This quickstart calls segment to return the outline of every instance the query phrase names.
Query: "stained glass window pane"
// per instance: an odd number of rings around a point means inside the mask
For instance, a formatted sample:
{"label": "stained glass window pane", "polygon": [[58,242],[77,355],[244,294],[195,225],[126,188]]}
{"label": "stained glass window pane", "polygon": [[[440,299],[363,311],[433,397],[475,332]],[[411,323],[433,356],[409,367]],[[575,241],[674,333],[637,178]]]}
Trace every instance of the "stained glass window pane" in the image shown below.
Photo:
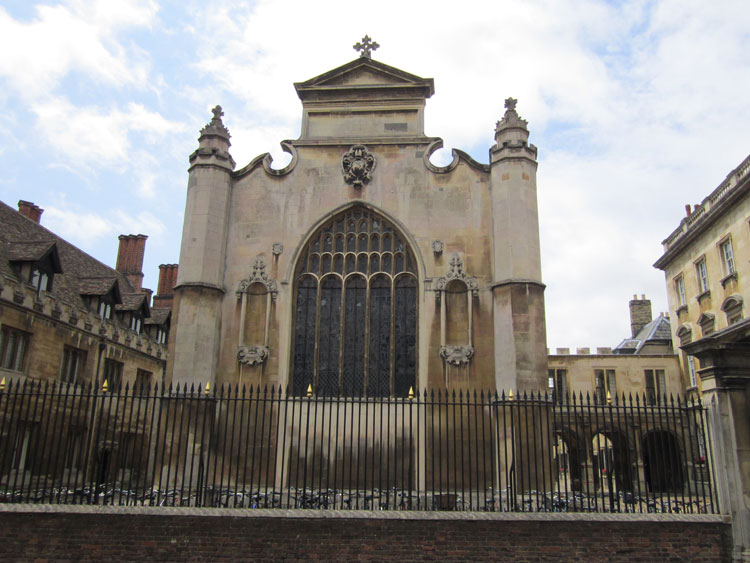
{"label": "stained glass window pane", "polygon": [[380,247],[380,243],[379,236],[374,234],[371,238],[370,244],[372,252],[373,251],[379,251]]}
{"label": "stained glass window pane", "polygon": [[322,258],[321,276],[331,272],[331,268],[332,256],[329,254],[324,254]]}
{"label": "stained glass window pane", "polygon": [[379,272],[380,268],[380,264],[379,257],[377,254],[372,254],[370,257],[370,273],[375,273]]}
{"label": "stained glass window pane", "polygon": [[324,246],[323,250],[326,252],[331,252],[332,250],[332,237],[329,235],[325,237],[324,242]]}
{"label": "stained glass window pane", "polygon": [[340,274],[343,274],[343,255],[341,254],[336,254],[334,257],[334,271]]}
{"label": "stained glass window pane", "polygon": [[346,396],[362,396],[364,389],[364,369],[365,339],[366,329],[365,324],[366,320],[365,316],[367,292],[365,279],[361,276],[352,276],[346,280],[345,299],[345,314],[343,342],[343,362],[342,393]]}
{"label": "stained glass window pane", "polygon": [[348,274],[352,273],[356,271],[356,269],[355,265],[356,259],[354,254],[347,254],[346,257],[346,274]]}
{"label": "stained glass window pane", "polygon": [[359,237],[359,244],[358,251],[362,252],[366,252],[368,249],[368,236],[365,234],[361,234]]}
{"label": "stained glass window pane", "polygon": [[335,242],[335,247],[336,252],[343,252],[344,248],[344,239],[343,235],[340,235],[336,237]]}
{"label": "stained glass window pane", "polygon": [[355,252],[356,250],[355,245],[356,247],[356,239],[354,235],[349,235],[347,238],[347,252]]}
{"label": "stained glass window pane", "polygon": [[395,262],[394,275],[399,273],[403,271],[404,267],[404,257],[403,253],[399,253],[395,255]]}
{"label": "stained glass window pane", "polygon": [[320,257],[318,254],[312,254],[310,257],[310,261],[309,272],[316,274],[318,274]]}
{"label": "stained glass window pane", "polygon": [[390,325],[391,315],[391,286],[389,278],[381,275],[374,278],[371,283],[370,296],[370,319],[368,392],[368,396],[390,396],[390,357],[391,329]]}
{"label": "stained glass window pane", "polygon": [[387,273],[391,273],[392,263],[392,254],[388,253],[384,253],[381,257],[381,267],[383,271]]}
{"label": "stained glass window pane", "polygon": [[385,251],[390,251],[391,249],[391,244],[392,240],[390,235],[384,235],[382,241],[382,249]]}
{"label": "stained glass window pane", "polygon": [[395,281],[394,312],[395,317],[394,338],[395,345],[394,370],[394,395],[402,397],[407,396],[410,387],[416,388],[416,371],[417,281],[411,276],[401,276]]}
{"label": "stained glass window pane", "polygon": [[317,295],[317,281],[310,276],[305,276],[298,282],[295,312],[294,349],[293,358],[293,392],[298,395],[304,393],[309,385],[313,383],[314,369],[315,323]]}
{"label": "stained glass window pane", "polygon": [[338,395],[339,367],[341,300],[341,280],[336,277],[328,277],[321,282],[320,301],[320,324],[318,340],[318,380],[316,394],[323,396],[331,396]]}
{"label": "stained glass window pane", "polygon": [[368,257],[366,253],[362,253],[358,255],[357,262],[357,271],[361,273],[367,274],[368,261]]}

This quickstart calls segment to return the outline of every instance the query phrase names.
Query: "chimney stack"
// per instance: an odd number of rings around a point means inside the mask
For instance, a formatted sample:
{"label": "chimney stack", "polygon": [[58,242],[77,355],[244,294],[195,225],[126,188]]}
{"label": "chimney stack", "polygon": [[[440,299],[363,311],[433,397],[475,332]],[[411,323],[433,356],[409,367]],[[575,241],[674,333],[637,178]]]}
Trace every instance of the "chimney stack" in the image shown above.
{"label": "chimney stack", "polygon": [[642,328],[652,321],[652,314],[651,301],[647,299],[643,293],[640,300],[635,293],[632,300],[629,303],[631,326],[632,338],[635,338]]}
{"label": "chimney stack", "polygon": [[157,294],[153,299],[153,308],[171,308],[173,303],[173,295],[177,277],[178,269],[178,264],[163,264],[159,266],[159,279],[158,283]]}
{"label": "chimney stack", "polygon": [[18,210],[20,214],[24,216],[38,224],[40,223],[40,219],[42,214],[44,210],[36,205],[34,203],[22,200],[18,200]]}
{"label": "chimney stack", "polygon": [[142,283],[144,275],[142,269],[145,247],[147,236],[142,234],[134,235],[119,235],[119,241],[120,241],[117,260],[116,270],[125,275],[137,291],[141,291],[142,287]]}

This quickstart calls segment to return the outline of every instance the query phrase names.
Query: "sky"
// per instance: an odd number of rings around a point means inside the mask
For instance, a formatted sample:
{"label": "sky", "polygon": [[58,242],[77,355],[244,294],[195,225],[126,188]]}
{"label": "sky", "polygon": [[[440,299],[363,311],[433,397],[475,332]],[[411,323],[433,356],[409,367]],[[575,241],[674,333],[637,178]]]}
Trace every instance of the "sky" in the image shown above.
{"label": "sky", "polygon": [[317,0],[236,1],[70,0],[0,0],[0,200],[14,207],[20,198],[45,208],[42,224],[113,267],[120,233],[147,234],[144,286],[156,289],[159,264],[178,262],[187,180],[188,155],[197,147],[197,136],[215,104],[222,104],[238,170],[257,155],[270,151],[278,168],[288,161],[278,142],[299,137],[301,106],[292,86],[357,58],[352,45],[367,34],[381,45],[373,58],[419,76],[435,78],[436,93],[427,104],[425,133],[444,138],[445,148],[432,157],[437,165],[450,162],[450,148],[460,148],[485,164],[505,97],[517,97],[519,114],[529,122],[530,140],[539,148],[538,195],[549,348],[613,346],[629,335],[628,302],[636,292],[652,299],[654,314],[667,310],[664,274],[651,266],[662,253],[661,243],[679,224],[688,203],[700,203],[750,152],[750,7],[745,0],[598,1],[594,0],[380,1],[376,3]]}

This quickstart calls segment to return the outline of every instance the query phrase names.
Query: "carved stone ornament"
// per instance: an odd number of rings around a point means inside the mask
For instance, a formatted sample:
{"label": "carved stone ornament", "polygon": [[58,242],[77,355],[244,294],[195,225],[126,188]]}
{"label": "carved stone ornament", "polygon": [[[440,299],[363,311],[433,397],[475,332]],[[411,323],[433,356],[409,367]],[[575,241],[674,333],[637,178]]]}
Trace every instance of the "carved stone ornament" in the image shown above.
{"label": "carved stone ornament", "polygon": [[251,366],[262,364],[267,360],[269,353],[268,347],[264,346],[240,346],[238,352],[238,361],[243,364]]}
{"label": "carved stone ornament", "polygon": [[449,262],[450,267],[445,276],[437,279],[435,283],[435,290],[436,302],[440,301],[442,293],[450,282],[454,280],[461,280],[471,292],[473,297],[478,297],[479,288],[478,283],[474,277],[468,276],[464,270],[464,263],[460,256],[454,252]]}
{"label": "carved stone ornament", "polygon": [[272,299],[275,299],[277,292],[277,284],[275,280],[269,278],[266,269],[266,263],[262,256],[257,256],[253,263],[252,272],[250,277],[241,281],[237,291],[237,299],[241,298],[242,294],[247,292],[249,287],[255,283],[261,283],[267,288],[267,292],[271,294]]}
{"label": "carved stone ornament", "polygon": [[283,244],[276,242],[278,243],[273,243],[272,248],[272,252],[274,256],[278,256],[282,253],[284,248]]}
{"label": "carved stone ornament", "polygon": [[441,255],[444,249],[444,245],[443,241],[439,240],[433,240],[432,243],[432,250],[435,255]]}
{"label": "carved stone ornament", "polygon": [[371,180],[371,176],[376,164],[376,159],[367,149],[364,145],[354,145],[342,158],[342,168],[345,181],[357,188],[361,188],[363,184],[367,184]]}
{"label": "carved stone ornament", "polygon": [[471,346],[441,346],[440,351],[440,357],[448,364],[459,366],[469,364],[474,354],[474,348]]}

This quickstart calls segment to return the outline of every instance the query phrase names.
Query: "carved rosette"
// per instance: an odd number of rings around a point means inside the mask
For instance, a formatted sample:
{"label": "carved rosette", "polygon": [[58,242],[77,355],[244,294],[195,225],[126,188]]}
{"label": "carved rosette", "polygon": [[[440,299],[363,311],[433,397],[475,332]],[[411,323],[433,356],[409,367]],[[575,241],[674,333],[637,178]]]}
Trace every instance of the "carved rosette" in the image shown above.
{"label": "carved rosette", "polygon": [[433,240],[431,246],[432,246],[432,250],[435,255],[439,255],[443,253],[444,245],[443,241],[439,240]]}
{"label": "carved rosette", "polygon": [[469,364],[474,354],[474,347],[466,345],[468,346],[441,346],[440,351],[440,356],[444,361],[445,363],[457,366]]}
{"label": "carved rosette", "polygon": [[238,361],[242,364],[253,366],[262,364],[267,360],[269,353],[269,348],[265,346],[240,346],[238,350]]}
{"label": "carved rosette", "polygon": [[450,282],[454,280],[459,280],[465,283],[466,287],[471,291],[473,297],[478,297],[479,287],[477,280],[473,277],[467,275],[464,269],[464,263],[460,256],[454,252],[449,262],[450,268],[444,277],[438,278],[435,282],[435,297],[437,302],[440,302],[442,293]]}
{"label": "carved rosette", "polygon": [[252,273],[250,277],[241,281],[236,293],[239,300],[244,292],[245,294],[253,283],[260,283],[267,287],[267,292],[271,294],[272,299],[275,299],[278,291],[276,281],[270,278],[269,277],[266,271],[266,263],[262,256],[258,256],[253,263],[252,269]]}
{"label": "carved rosette", "polygon": [[354,145],[342,158],[342,169],[345,181],[357,188],[361,188],[363,184],[369,183],[376,164],[376,159],[367,149],[364,145]]}

